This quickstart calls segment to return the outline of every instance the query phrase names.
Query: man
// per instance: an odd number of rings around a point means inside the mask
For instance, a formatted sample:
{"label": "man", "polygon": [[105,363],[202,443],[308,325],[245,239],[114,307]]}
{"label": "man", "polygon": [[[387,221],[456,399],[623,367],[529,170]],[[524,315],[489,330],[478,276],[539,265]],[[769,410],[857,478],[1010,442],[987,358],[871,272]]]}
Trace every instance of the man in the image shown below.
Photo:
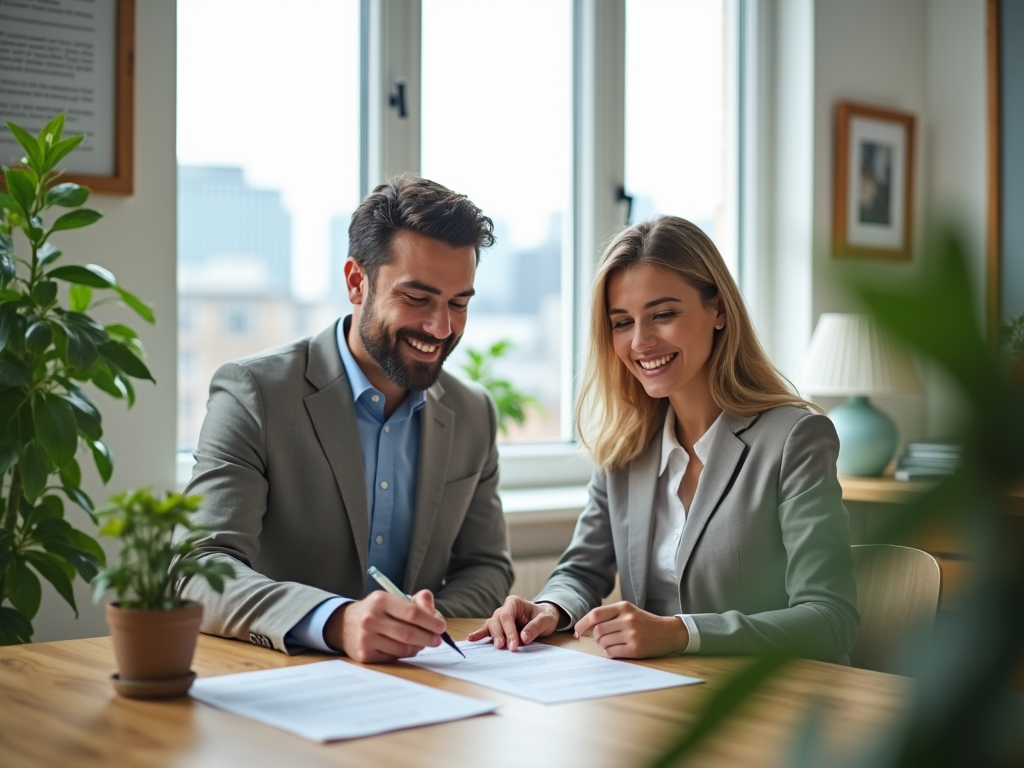
{"label": "man", "polygon": [[[487,393],[445,374],[441,366],[463,334],[480,248],[493,245],[492,222],[465,197],[419,177],[405,176],[374,189],[352,216],[345,282],[354,313],[321,333],[220,367],[211,382],[208,412],[200,434],[193,477],[186,491],[205,497],[197,520],[213,530],[200,555],[229,558],[237,573],[220,595],[200,580],[185,584],[183,595],[204,604],[203,632],[238,638],[291,653],[304,648],[343,652],[361,662],[392,660],[438,644],[446,625],[441,617],[489,616],[507,594],[513,578],[506,529],[497,492],[496,416]],[[372,564],[415,598],[412,603],[378,590],[366,572]]]}

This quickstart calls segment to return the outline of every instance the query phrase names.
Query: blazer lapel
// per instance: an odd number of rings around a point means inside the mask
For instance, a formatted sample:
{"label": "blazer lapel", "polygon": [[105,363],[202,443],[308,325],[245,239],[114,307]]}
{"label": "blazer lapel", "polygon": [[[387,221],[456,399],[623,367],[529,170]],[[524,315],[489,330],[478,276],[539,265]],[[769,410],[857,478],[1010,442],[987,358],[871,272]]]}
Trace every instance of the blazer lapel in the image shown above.
{"label": "blazer lapel", "polygon": [[455,427],[455,413],[439,401],[445,391],[439,382],[427,390],[426,399],[420,415],[421,427],[417,484],[413,529],[403,588],[408,593],[412,592],[425,557],[434,527],[447,478],[447,474]]}
{"label": "blazer lapel", "polygon": [[703,470],[695,496],[688,511],[677,559],[678,573],[683,574],[694,549],[706,525],[718,507],[735,473],[746,447],[745,443],[736,434],[741,432],[757,419],[757,415],[748,417],[736,417],[726,413],[709,452],[709,463]]}
{"label": "blazer lapel", "polygon": [[652,550],[653,526],[661,449],[661,430],[657,430],[646,450],[629,465],[628,486],[628,544],[629,570],[637,605],[641,607],[645,604],[649,566]]}
{"label": "blazer lapel", "polygon": [[319,390],[303,400],[342,496],[360,561],[360,571],[365,579],[369,532],[368,503],[366,496],[365,477],[351,386],[346,376],[337,346],[336,324],[311,339],[306,379]]}

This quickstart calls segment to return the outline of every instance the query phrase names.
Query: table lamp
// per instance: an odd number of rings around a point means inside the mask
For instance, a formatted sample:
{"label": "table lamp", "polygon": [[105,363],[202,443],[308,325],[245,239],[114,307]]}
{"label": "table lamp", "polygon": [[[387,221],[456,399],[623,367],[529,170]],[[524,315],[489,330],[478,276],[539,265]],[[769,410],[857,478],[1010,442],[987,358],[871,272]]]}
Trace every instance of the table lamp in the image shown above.
{"label": "table lamp", "polygon": [[891,460],[897,447],[897,430],[892,419],[869,402],[869,396],[917,392],[921,390],[921,383],[914,364],[907,354],[866,315],[825,313],[819,317],[803,366],[804,391],[808,394],[823,396],[848,396],[847,401],[827,413],[834,423],[840,442],[840,451],[837,463],[838,474],[860,476],[879,476]]}

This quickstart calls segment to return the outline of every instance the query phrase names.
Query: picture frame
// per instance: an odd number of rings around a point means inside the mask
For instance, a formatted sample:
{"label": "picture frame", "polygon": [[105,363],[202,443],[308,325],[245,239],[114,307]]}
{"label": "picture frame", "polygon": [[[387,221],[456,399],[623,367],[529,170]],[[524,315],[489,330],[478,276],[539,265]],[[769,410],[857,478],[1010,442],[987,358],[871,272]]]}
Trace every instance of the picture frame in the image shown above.
{"label": "picture frame", "polygon": [[872,258],[895,261],[908,261],[912,258],[916,117],[910,113],[846,101],[841,101],[835,107],[836,134],[833,209],[833,255],[838,258]]}
{"label": "picture frame", "polygon": [[[134,124],[135,0],[98,0],[86,9],[64,0],[55,0],[44,7],[28,5],[10,10],[0,41],[13,52],[0,67],[0,115],[35,133],[51,118],[62,110],[67,113],[64,135],[87,134],[86,141],[63,175],[61,180],[84,185],[96,194],[131,195],[134,189]],[[0,133],[0,162],[7,164],[22,151],[5,127]],[[52,50],[40,51],[34,38],[45,34]]]}

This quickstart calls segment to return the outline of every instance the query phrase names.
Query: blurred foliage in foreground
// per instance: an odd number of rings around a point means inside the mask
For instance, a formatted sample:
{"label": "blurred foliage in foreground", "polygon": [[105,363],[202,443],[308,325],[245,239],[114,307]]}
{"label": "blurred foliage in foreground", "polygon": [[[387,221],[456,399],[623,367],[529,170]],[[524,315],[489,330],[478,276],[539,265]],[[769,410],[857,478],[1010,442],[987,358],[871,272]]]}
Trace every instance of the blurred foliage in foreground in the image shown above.
{"label": "blurred foliage in foreground", "polygon": [[[907,672],[918,680],[903,717],[872,743],[838,761],[816,752],[818,716],[812,713],[797,739],[790,766],[828,765],[849,768],[925,768],[1019,765],[1021,733],[1024,729],[1024,697],[1009,692],[1014,669],[1024,657],[1024,551],[1010,529],[1015,519],[1007,513],[1007,492],[1024,485],[1024,360],[1005,361],[985,342],[980,329],[964,247],[957,233],[947,230],[934,235],[925,249],[922,279],[902,286],[860,284],[852,288],[881,325],[948,377],[961,393],[964,412],[959,438],[964,448],[960,469],[897,513],[880,539],[894,542],[913,530],[943,522],[973,554],[972,577],[950,617],[938,623],[928,645],[904,649]],[[754,661],[712,697],[695,726],[673,743],[654,765],[660,767],[685,764],[685,758],[748,697],[796,656],[782,648],[778,653]]]}

